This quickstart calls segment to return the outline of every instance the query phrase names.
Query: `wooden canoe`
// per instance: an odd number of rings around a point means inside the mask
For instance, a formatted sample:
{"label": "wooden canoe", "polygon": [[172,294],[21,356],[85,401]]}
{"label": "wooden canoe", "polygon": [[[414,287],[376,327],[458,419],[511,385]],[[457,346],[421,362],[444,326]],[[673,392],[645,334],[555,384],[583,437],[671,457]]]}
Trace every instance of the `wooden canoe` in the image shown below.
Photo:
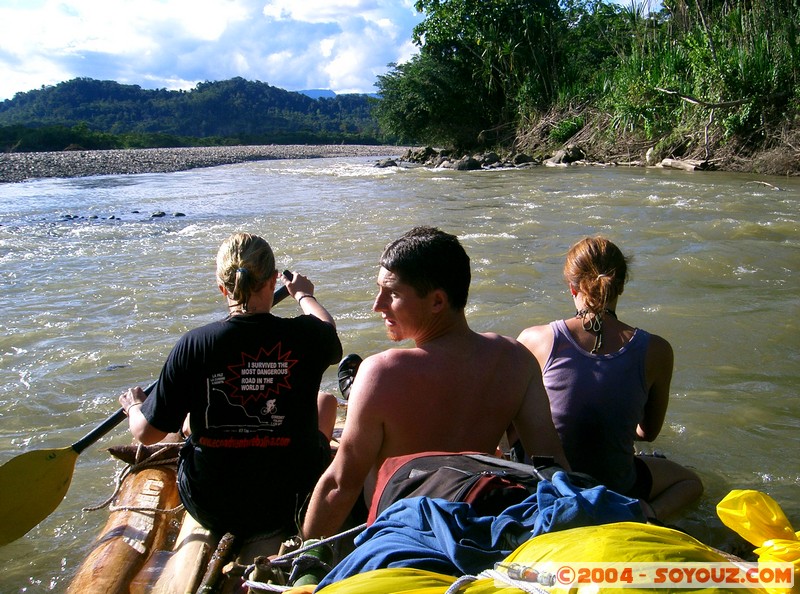
{"label": "wooden canoe", "polygon": [[[273,564],[269,559],[290,554],[302,545],[296,535],[278,532],[240,540],[229,534],[217,539],[181,508],[177,485],[178,453],[182,444],[171,434],[167,442],[149,446],[126,445],[109,448],[110,454],[128,465],[120,476],[117,490],[108,506],[108,519],[88,556],[78,569],[67,590],[68,594],[135,594],[139,593],[180,594],[195,592],[228,594],[241,591],[246,579],[284,585],[291,569],[291,561]],[[338,542],[333,546],[335,559],[341,559],[352,547],[352,538],[348,546],[347,541]],[[312,569],[294,582],[302,584],[317,583]],[[342,428],[337,428],[332,446],[335,450]]]}

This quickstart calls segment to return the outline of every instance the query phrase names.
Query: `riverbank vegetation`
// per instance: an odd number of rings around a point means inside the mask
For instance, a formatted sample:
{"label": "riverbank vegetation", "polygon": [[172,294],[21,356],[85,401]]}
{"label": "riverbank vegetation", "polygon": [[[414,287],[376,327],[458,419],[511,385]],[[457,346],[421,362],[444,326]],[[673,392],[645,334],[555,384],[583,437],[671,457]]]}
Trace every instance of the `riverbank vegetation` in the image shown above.
{"label": "riverbank vegetation", "polygon": [[200,83],[190,91],[147,90],[110,81],[78,79],[24,93],[0,103],[0,145],[5,151],[280,144],[399,144],[436,146],[464,153],[486,150],[522,152],[541,160],[572,143],[591,161],[656,163],[665,158],[692,160],[709,167],[777,174],[800,174],[800,0],[662,0],[630,0],[628,5],[599,0],[416,0],[415,7],[426,16],[412,33],[419,54],[378,77],[379,99],[362,94],[316,99],[244,79]]}
{"label": "riverbank vegetation", "polygon": [[590,0],[417,0],[416,8],[427,15],[413,33],[420,53],[407,63],[395,66],[377,82],[382,98],[376,112],[384,131],[406,142],[413,141],[464,149],[511,147],[544,157],[567,143],[578,144],[592,158],[603,161],[640,161],[673,158],[695,159],[732,170],[752,170],[775,174],[800,174],[800,3],[796,0],[666,0],[659,6],[633,0],[626,6]]}

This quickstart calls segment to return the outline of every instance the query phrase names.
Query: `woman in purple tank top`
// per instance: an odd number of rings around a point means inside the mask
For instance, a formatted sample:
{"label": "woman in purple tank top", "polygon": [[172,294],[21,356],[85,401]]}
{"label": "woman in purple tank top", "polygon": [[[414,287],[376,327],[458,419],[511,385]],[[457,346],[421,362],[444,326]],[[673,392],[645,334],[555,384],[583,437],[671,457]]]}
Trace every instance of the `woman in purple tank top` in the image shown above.
{"label": "woman in purple tank top", "polygon": [[698,498],[704,488],[695,472],[662,457],[635,455],[634,441],[655,441],[663,425],[668,405],[673,365],[673,350],[665,339],[628,325],[617,318],[616,307],[628,276],[628,260],[615,244],[602,237],[584,238],[572,246],[567,255],[563,272],[577,311],[574,317],[525,329],[518,338],[539,360],[554,420],[572,469],[590,474],[613,490],[643,500],[649,515],[661,519],[674,513]]}

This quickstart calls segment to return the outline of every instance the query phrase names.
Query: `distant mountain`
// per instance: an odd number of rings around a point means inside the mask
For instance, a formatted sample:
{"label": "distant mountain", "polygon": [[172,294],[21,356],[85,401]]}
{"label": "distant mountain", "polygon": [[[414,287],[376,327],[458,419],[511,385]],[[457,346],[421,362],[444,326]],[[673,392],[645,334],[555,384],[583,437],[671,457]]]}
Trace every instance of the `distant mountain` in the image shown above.
{"label": "distant mountain", "polygon": [[[295,91],[302,94],[314,99],[325,98],[335,98],[343,95],[338,95],[333,91],[329,89],[311,89],[307,90]],[[378,99],[381,97],[378,93],[368,93],[366,94],[359,94],[359,96],[363,96]]]}
{"label": "distant mountain", "polygon": [[313,99],[326,98],[334,98],[337,96],[336,93],[328,89],[312,89],[308,90],[301,90],[297,92],[305,95]]}
{"label": "distant mountain", "polygon": [[156,134],[198,138],[222,138],[244,143],[337,143],[341,142],[380,143],[388,141],[381,134],[373,112],[377,100],[366,95],[352,94],[337,95],[329,91],[318,91],[332,95],[317,98],[237,77],[226,81],[200,83],[188,91],[146,90],[136,85],[124,85],[116,82],[79,78],[47,87],[17,94],[11,99],[0,102],[0,126],[24,126],[28,128],[51,126],[84,126],[93,131],[117,134]]}

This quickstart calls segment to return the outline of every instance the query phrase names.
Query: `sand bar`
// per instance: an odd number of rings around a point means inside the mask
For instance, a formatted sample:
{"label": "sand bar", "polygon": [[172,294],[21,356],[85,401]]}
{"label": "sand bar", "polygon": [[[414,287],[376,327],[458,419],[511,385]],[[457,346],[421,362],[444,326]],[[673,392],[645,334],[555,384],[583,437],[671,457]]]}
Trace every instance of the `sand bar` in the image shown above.
{"label": "sand bar", "polygon": [[256,160],[340,157],[397,157],[405,153],[408,147],[361,145],[259,145],[245,146],[134,149],[115,150],[42,152],[26,153],[0,153],[0,182],[18,182],[33,179],[53,177],[82,177],[86,176],[172,172]]}

